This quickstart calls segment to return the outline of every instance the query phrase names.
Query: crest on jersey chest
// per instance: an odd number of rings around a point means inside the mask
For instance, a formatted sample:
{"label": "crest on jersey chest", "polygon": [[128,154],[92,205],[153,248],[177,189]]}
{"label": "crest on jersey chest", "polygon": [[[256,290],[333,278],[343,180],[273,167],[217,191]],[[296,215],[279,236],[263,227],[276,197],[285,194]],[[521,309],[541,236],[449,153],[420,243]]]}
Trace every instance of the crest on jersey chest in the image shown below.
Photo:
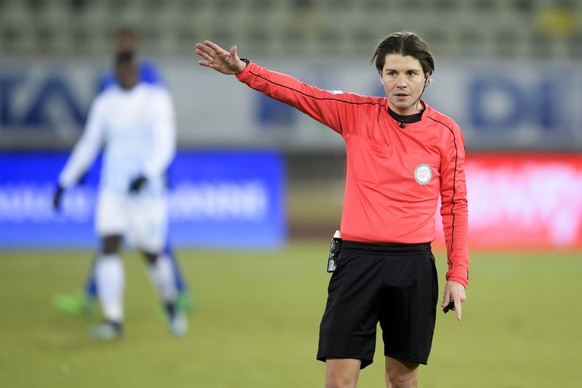
{"label": "crest on jersey chest", "polygon": [[416,182],[422,185],[425,185],[429,183],[432,178],[432,169],[430,165],[425,163],[422,163],[417,165],[414,171],[414,175]]}

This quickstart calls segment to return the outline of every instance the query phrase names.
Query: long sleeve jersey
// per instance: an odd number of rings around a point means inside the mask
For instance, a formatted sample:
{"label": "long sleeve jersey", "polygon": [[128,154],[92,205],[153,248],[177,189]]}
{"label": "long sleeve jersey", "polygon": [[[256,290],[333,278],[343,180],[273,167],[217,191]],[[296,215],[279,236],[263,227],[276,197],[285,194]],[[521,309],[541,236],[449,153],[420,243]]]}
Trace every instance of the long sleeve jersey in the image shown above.
{"label": "long sleeve jersey", "polygon": [[98,96],[92,104],[85,129],[59,178],[60,184],[66,188],[77,182],[79,178],[94,161],[103,147],[104,153],[100,184],[100,189],[121,194],[127,193],[131,180],[142,174],[148,178],[147,190],[160,192],[165,186],[165,173],[175,154],[176,132],[173,105],[169,94],[163,87],[141,83],[130,90],[124,90],[116,85],[109,88]]}
{"label": "long sleeve jersey", "polygon": [[419,121],[403,125],[389,115],[387,98],[323,90],[301,82],[287,75],[271,71],[251,62],[236,76],[239,80],[257,91],[294,107],[340,134],[345,141],[347,158],[345,191],[340,230],[343,239],[362,242],[391,243],[424,243],[433,241],[436,236],[435,217],[439,196],[441,197],[441,212],[447,249],[448,265],[447,280],[457,281],[467,287],[469,262],[468,249],[468,212],[464,165],[464,140],[460,129],[454,121],[422,102],[425,108]]}

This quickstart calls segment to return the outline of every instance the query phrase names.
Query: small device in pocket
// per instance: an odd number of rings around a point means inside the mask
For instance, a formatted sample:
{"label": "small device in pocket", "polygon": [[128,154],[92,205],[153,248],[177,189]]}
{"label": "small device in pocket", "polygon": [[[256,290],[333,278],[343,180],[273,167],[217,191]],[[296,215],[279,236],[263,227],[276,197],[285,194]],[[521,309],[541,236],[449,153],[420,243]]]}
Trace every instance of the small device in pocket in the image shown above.
{"label": "small device in pocket", "polygon": [[337,266],[339,255],[341,248],[341,243],[342,241],[340,231],[336,230],[331,240],[330,244],[330,248],[328,257],[327,270],[328,273],[334,272]]}

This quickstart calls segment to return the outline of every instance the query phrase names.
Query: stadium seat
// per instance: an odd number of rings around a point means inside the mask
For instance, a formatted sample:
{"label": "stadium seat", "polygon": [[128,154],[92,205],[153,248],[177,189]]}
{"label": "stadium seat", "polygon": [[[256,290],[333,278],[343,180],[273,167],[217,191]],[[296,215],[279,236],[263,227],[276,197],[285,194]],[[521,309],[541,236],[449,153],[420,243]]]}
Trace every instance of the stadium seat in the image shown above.
{"label": "stadium seat", "polygon": [[373,42],[390,31],[413,30],[426,37],[440,56],[458,57],[480,55],[487,57],[540,57],[547,48],[554,56],[581,59],[579,22],[582,16],[582,1],[564,0],[555,3],[544,0],[392,0],[166,0],[0,0],[0,54],[74,54],[78,53],[102,55],[110,51],[111,33],[122,25],[132,26],[145,37],[143,46],[155,54],[181,55],[195,40],[210,38],[222,44],[236,42],[259,54],[279,56],[316,53],[350,55],[368,55]]}

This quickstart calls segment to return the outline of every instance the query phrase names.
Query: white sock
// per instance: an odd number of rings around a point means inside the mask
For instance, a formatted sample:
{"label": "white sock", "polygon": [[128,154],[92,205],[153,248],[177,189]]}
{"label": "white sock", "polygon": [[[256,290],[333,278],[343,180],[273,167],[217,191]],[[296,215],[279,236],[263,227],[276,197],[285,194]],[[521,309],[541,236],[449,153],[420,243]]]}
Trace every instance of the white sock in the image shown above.
{"label": "white sock", "polygon": [[105,319],[107,320],[121,323],[123,320],[123,297],[125,282],[123,263],[118,255],[102,255],[97,260],[95,266],[95,278],[97,285],[98,296],[100,301]]}
{"label": "white sock", "polygon": [[170,257],[162,253],[157,259],[155,263],[148,265],[148,272],[150,279],[157,291],[160,297],[164,303],[174,303],[176,300],[178,291],[175,284],[174,277],[175,279],[174,267]]}

